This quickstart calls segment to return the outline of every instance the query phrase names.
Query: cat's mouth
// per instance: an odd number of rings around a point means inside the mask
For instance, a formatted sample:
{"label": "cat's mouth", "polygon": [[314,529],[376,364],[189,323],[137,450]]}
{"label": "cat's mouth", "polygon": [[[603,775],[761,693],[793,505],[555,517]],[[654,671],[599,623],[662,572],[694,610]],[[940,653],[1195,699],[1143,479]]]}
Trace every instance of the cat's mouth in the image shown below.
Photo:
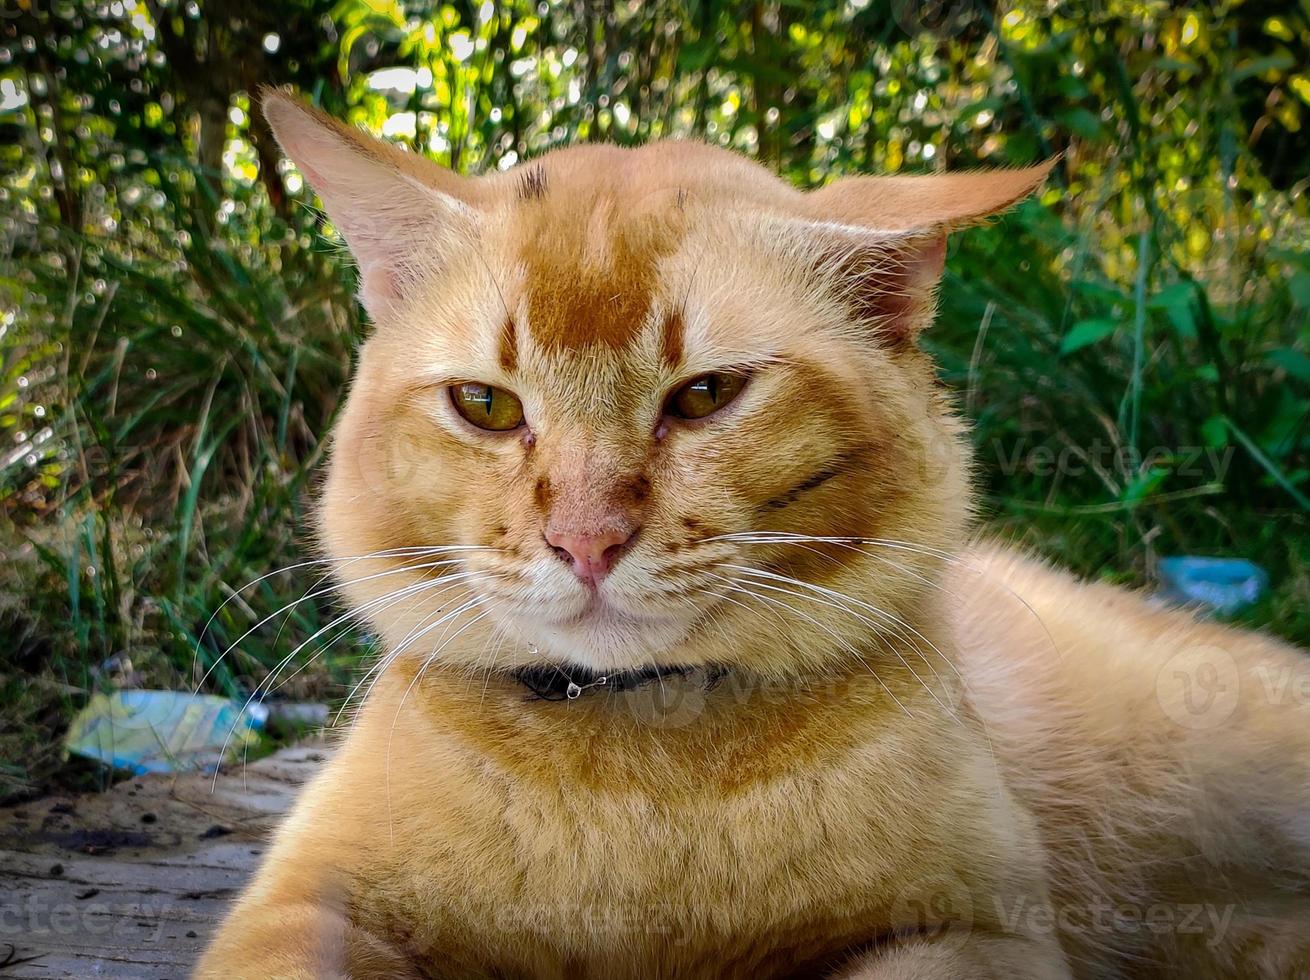
{"label": "cat's mouth", "polygon": [[506,616],[533,651],[549,662],[570,662],[604,673],[632,669],[658,662],[664,664],[667,653],[684,642],[694,621],[686,610],[672,611],[643,608],[639,604],[628,605],[624,597],[608,597],[602,589],[575,603],[554,608],[508,604],[503,608]]}
{"label": "cat's mouth", "polygon": [[558,625],[568,627],[602,628],[620,626],[667,624],[682,618],[666,614],[652,613],[626,608],[603,596],[597,591],[589,596],[585,605],[579,610],[557,621]]}

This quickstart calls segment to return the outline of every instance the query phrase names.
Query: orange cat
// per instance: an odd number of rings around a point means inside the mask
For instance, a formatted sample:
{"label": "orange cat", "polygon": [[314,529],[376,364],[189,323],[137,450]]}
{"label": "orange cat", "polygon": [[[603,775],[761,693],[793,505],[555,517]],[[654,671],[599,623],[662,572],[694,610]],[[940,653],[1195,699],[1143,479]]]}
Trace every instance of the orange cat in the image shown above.
{"label": "orange cat", "polygon": [[200,977],[766,977],[1310,977],[1310,720],[1301,654],[1272,640],[1210,624],[970,541],[968,439],[916,338],[930,322],[946,232],[1003,210],[1039,186],[1049,168],[920,177],[854,177],[802,194],[735,154],[693,143],[570,147],[509,171],[469,180],[384,145],[274,92],[264,106],[282,145],[317,191],[359,263],[362,299],[375,323],[334,438],[320,530],[346,596],[386,641],[355,724],[325,772],[308,788],[199,968]]}

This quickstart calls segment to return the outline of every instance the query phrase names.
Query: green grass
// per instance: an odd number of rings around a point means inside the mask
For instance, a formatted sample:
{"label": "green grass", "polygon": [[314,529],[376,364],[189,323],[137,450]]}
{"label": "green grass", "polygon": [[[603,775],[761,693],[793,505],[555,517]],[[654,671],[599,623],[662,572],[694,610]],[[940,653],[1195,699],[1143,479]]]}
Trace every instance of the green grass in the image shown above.
{"label": "green grass", "polygon": [[[302,596],[307,581],[299,575],[273,576],[210,615],[247,584],[307,552],[312,483],[361,328],[345,271],[335,257],[256,210],[257,224],[243,227],[232,220],[219,236],[176,199],[166,214],[188,232],[180,247],[144,245],[129,260],[100,242],[63,235],[57,245],[64,267],[18,261],[7,271],[10,285],[27,278],[24,293],[45,296],[45,310],[27,321],[33,335],[7,369],[13,394],[4,428],[33,432],[49,425],[52,435],[0,475],[0,620],[11,643],[0,655],[0,796],[23,794],[60,765],[57,738],[69,716],[95,688],[121,682],[187,687],[213,666],[205,687],[234,696],[246,692],[277,658],[287,637],[312,635],[334,608],[329,597],[295,605],[284,619],[247,637],[219,662],[217,657],[260,617]],[[324,696],[325,678],[344,675],[333,657],[325,670],[303,674],[284,694]]]}
{"label": "green grass", "polygon": [[[1310,312],[1310,253],[1270,245],[1212,282],[1196,281],[1159,254],[1186,230],[1159,225],[1153,235],[1155,261],[1114,277],[1097,258],[1097,239],[1069,231],[1083,209],[1076,200],[1055,213],[1031,201],[1002,223],[967,235],[951,262],[939,325],[929,339],[948,383],[962,391],[975,427],[988,524],[1001,536],[1025,543],[1085,575],[1131,584],[1152,584],[1160,556],[1191,554],[1247,557],[1268,569],[1273,583],[1268,597],[1240,620],[1310,647],[1310,503],[1306,499],[1310,364],[1302,352]],[[1239,302],[1228,301],[1243,270],[1261,286]]]}

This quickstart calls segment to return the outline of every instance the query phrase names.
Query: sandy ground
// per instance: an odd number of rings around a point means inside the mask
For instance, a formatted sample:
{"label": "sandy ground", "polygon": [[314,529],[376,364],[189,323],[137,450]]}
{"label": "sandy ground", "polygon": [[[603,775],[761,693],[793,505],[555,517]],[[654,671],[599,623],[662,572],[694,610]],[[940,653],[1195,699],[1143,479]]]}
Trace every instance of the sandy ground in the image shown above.
{"label": "sandy ground", "polygon": [[257,864],[270,828],[289,805],[299,787],[327,759],[323,744],[311,743],[289,748],[245,767],[234,765],[215,778],[198,774],[142,777],[123,782],[104,794],[51,797],[0,810],[0,978],[184,978],[231,900]]}

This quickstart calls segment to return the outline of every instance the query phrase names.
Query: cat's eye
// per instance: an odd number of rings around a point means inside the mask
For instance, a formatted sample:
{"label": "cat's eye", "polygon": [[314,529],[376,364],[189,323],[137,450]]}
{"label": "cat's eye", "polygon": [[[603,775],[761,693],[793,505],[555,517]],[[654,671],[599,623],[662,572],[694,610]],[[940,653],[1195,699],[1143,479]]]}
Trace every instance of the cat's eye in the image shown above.
{"label": "cat's eye", "polygon": [[467,382],[452,385],[449,390],[452,403],[459,414],[473,425],[485,430],[496,431],[506,431],[514,429],[523,423],[524,413],[522,404],[516,396],[503,389],[482,383]]}
{"label": "cat's eye", "polygon": [[746,385],[746,376],[725,372],[714,372],[705,374],[691,380],[675,391],[668,401],[667,412],[679,418],[692,420],[704,418],[723,408],[736,399]]}

